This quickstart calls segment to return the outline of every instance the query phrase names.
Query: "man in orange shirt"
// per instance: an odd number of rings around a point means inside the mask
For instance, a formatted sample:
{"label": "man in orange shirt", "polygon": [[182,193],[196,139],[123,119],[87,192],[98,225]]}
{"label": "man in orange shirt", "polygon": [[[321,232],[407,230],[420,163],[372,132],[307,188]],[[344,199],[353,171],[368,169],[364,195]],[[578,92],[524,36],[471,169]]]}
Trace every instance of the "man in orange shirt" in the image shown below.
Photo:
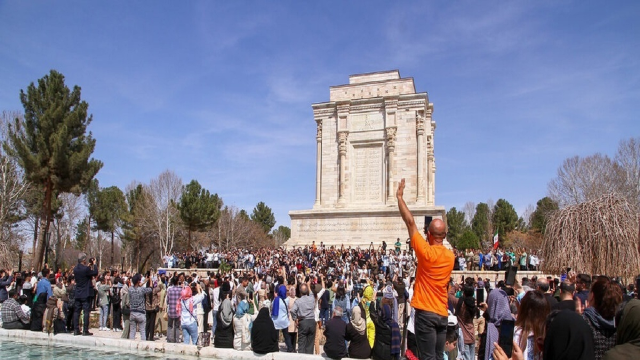
{"label": "man in orange shirt", "polygon": [[442,360],[444,356],[444,350],[447,326],[447,290],[455,259],[454,253],[442,245],[447,233],[445,223],[439,219],[434,219],[425,230],[428,242],[420,235],[412,215],[403,198],[403,194],[406,180],[402,179],[397,190],[397,197],[400,214],[406,225],[411,239],[411,245],[415,252],[418,263],[411,306],[415,309],[415,331],[418,355],[419,360],[432,359]]}

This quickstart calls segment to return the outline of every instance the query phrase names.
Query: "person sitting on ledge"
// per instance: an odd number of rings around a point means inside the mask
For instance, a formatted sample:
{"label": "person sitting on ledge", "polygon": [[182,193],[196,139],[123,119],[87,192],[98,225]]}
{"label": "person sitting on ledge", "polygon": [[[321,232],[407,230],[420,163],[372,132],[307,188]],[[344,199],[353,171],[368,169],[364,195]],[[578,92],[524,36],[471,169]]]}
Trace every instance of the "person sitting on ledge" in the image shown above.
{"label": "person sitting on ledge", "polygon": [[264,354],[276,352],[279,352],[279,346],[278,342],[279,338],[279,332],[275,327],[274,323],[269,313],[269,307],[267,306],[261,308],[256,318],[253,323],[251,331],[251,349],[257,354]]}
{"label": "person sitting on ledge", "polygon": [[9,298],[2,304],[1,312],[2,322],[3,322],[2,327],[5,329],[29,329],[30,318],[22,309],[21,305],[17,301],[18,293],[15,289],[11,289],[8,294]]}

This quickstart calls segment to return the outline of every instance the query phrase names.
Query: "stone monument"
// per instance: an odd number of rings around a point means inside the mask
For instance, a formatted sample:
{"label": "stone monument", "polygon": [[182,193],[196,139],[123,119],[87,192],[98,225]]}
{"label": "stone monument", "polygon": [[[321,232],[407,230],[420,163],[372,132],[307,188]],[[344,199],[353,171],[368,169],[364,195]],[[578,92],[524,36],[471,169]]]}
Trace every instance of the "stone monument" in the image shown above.
{"label": "stone monument", "polygon": [[315,201],[311,210],[290,211],[291,225],[291,237],[286,246],[310,245],[314,240],[317,246],[322,242],[326,245],[369,246],[372,241],[376,246],[386,241],[390,249],[399,237],[403,243],[409,237],[406,228],[399,214],[395,194],[399,180],[406,178],[406,188],[404,198],[414,216],[419,229],[423,228],[426,217],[443,218],[445,214],[445,207],[435,206],[435,181],[434,132],[437,124],[432,120],[433,106],[426,93],[416,93],[413,78],[401,78],[398,70],[354,75],[349,77],[349,84],[330,87],[330,101],[312,105],[314,118],[317,125],[316,182]]}

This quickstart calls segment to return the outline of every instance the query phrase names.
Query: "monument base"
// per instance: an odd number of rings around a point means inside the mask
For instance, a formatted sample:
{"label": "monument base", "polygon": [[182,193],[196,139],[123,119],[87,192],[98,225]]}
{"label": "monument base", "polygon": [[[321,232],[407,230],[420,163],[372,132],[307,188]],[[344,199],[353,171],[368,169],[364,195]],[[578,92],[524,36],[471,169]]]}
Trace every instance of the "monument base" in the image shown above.
{"label": "monument base", "polygon": [[[322,242],[326,246],[364,247],[368,248],[372,242],[376,248],[385,240],[388,249],[392,249],[398,237],[403,244],[403,249],[406,249],[405,243],[409,236],[405,225],[396,206],[377,209],[354,209],[310,210],[290,211],[291,225],[291,237],[284,245],[288,247],[311,245],[314,240],[317,247]],[[426,216],[443,219],[445,215],[445,207],[434,206],[430,207],[410,207],[418,229],[422,232]],[[450,247],[447,241],[446,246]]]}

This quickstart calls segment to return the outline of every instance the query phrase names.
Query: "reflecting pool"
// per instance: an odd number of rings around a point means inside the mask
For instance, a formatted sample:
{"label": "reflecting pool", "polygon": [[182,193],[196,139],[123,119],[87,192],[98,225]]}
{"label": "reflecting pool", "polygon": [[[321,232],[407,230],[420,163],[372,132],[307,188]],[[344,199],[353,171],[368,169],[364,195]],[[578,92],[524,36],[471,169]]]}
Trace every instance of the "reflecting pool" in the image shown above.
{"label": "reflecting pool", "polygon": [[175,360],[198,359],[193,357],[185,357],[173,355],[145,353],[141,352],[115,351],[109,351],[103,348],[95,349],[80,346],[76,347],[60,344],[53,346],[43,345],[36,343],[31,343],[11,341],[5,339],[0,342],[0,352],[1,360],[35,359],[48,360],[80,359],[87,360],[97,360],[116,359],[121,360],[154,359],[152,360],[167,359]]}

